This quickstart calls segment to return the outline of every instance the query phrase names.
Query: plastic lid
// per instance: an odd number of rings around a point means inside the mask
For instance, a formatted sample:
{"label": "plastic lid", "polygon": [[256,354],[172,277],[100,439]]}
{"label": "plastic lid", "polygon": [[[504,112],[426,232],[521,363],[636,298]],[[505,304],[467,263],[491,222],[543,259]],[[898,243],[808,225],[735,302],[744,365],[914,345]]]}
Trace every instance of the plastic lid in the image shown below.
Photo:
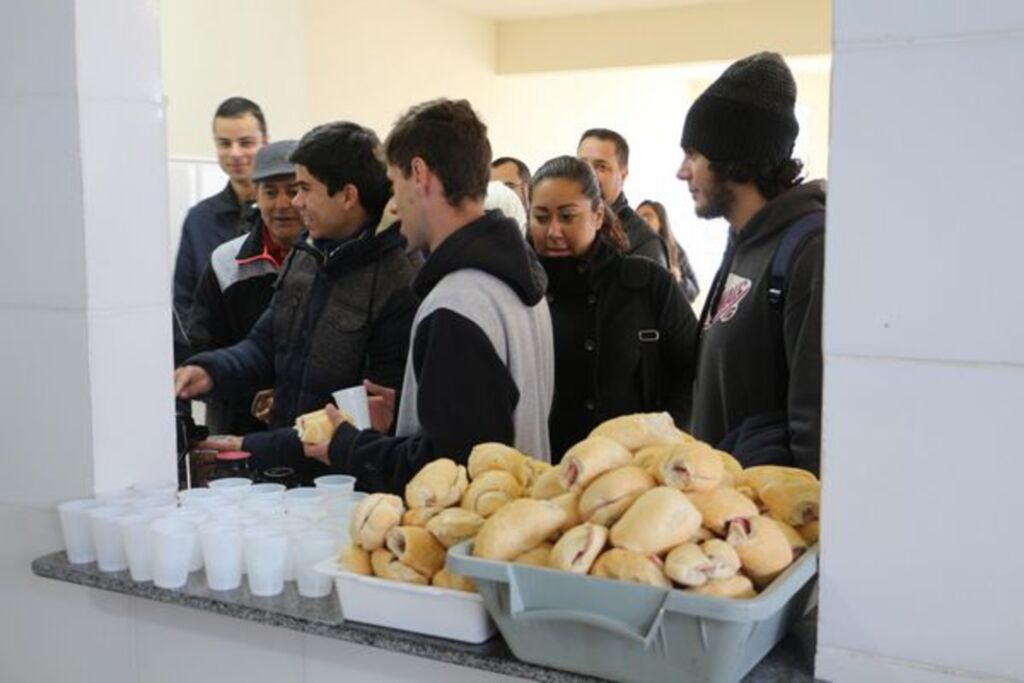
{"label": "plastic lid", "polygon": [[234,461],[245,460],[250,456],[250,452],[240,451],[224,451],[218,453],[216,457],[217,460],[228,461]]}

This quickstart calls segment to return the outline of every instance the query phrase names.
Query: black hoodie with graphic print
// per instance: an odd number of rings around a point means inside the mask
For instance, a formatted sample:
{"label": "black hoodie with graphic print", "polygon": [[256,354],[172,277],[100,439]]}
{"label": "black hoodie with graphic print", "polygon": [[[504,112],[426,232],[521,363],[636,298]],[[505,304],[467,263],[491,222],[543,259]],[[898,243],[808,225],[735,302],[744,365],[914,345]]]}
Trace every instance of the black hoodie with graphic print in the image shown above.
{"label": "black hoodie with graphic print", "polygon": [[822,354],[821,339],[824,250],[824,234],[813,236],[795,253],[788,270],[784,303],[781,308],[768,301],[770,268],[774,253],[788,226],[808,213],[825,209],[826,194],[824,181],[813,181],[796,186],[767,203],[740,232],[730,235],[731,264],[728,255],[715,279],[702,317],[692,424],[693,436],[715,445],[747,420],[775,414],[786,416],[790,464],[818,473],[820,464]]}

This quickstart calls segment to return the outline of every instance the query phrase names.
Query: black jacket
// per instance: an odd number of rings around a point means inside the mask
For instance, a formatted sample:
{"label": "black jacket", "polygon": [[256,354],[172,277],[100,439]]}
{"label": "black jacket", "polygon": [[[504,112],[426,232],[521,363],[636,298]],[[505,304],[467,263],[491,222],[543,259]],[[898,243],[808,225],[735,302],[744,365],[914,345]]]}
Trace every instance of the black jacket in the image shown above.
{"label": "black jacket", "polygon": [[[439,457],[449,457],[465,464],[472,446],[482,442],[515,443],[514,415],[521,392],[487,335],[471,320],[447,308],[441,308],[419,321],[414,331],[410,360],[417,384],[416,398],[420,435],[391,438],[371,430],[360,431],[345,423],[335,433],[328,450],[333,471],[355,475],[362,490],[402,493],[407,482],[423,465]],[[481,270],[509,285],[526,308],[535,306],[542,301],[547,280],[533,252],[527,247],[517,223],[494,210],[450,235],[428,258],[414,281],[414,292],[422,300],[449,274],[465,269]]]}
{"label": "black jacket", "polygon": [[819,470],[822,373],[821,333],[824,256],[824,235],[811,237],[795,255],[789,269],[784,305],[780,308],[768,301],[768,284],[771,261],[786,227],[802,216],[825,208],[825,186],[821,180],[794,187],[766,204],[739,233],[732,233],[725,258],[712,286],[701,319],[701,337],[694,399],[693,432],[696,437],[715,445],[744,422],[774,413],[783,414],[788,426],[788,443],[792,464],[815,472]]}
{"label": "black jacket", "polygon": [[285,464],[306,470],[306,479],[316,473],[303,451],[292,426],[297,416],[324,407],[334,391],[361,383],[364,378],[389,387],[400,387],[408,348],[410,329],[416,303],[409,287],[416,270],[405,250],[405,241],[395,226],[375,236],[371,226],[326,254],[310,245],[305,235],[301,237],[287,259],[270,305],[243,341],[231,347],[197,355],[188,362],[204,367],[214,380],[214,396],[240,396],[270,385],[275,389],[270,431],[246,435],[242,447],[252,454],[252,461],[259,469]]}
{"label": "black jacket", "polygon": [[[246,234],[219,246],[214,251],[196,289],[188,335],[193,352],[198,353],[228,347],[244,339],[269,304],[278,275],[278,265],[265,252],[265,230],[259,213],[254,213],[250,231]],[[229,400],[211,399],[208,403],[207,424],[212,433],[241,434],[262,430],[266,427],[251,415],[252,393]]]}
{"label": "black jacket", "polygon": [[620,255],[600,239],[587,258],[542,258],[549,282],[547,296],[551,312],[555,339],[555,397],[549,422],[554,462],[560,460],[565,451],[605,419],[636,412],[669,411],[680,427],[686,427],[691,405],[697,320],[671,274],[646,259]]}
{"label": "black jacket", "polygon": [[610,207],[616,214],[629,241],[628,255],[644,257],[667,269],[668,265],[667,249],[664,243],[642,218],[631,208],[623,191]]}
{"label": "black jacket", "polygon": [[677,243],[676,247],[680,273],[681,275],[680,285],[687,301],[692,304],[700,293],[700,287],[694,270],[683,247]]}

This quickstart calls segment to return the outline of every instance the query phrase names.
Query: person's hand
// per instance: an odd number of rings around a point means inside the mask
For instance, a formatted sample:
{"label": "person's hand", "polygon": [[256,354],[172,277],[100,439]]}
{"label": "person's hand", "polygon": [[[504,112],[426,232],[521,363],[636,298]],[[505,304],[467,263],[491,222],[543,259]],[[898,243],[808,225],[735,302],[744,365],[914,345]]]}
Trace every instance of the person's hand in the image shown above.
{"label": "person's hand", "polygon": [[218,436],[201,441],[196,444],[196,448],[203,450],[212,450],[220,452],[231,451],[238,451],[242,450],[243,437],[231,435]]}
{"label": "person's hand", "polygon": [[213,381],[207,371],[197,365],[185,365],[175,370],[174,377],[175,397],[182,399],[189,399],[209,393],[213,388]]}
{"label": "person's hand", "polygon": [[364,380],[363,384],[367,392],[371,426],[377,431],[381,433],[389,432],[394,422],[394,418],[396,393],[395,389],[378,385],[368,380]]}
{"label": "person's hand", "polygon": [[251,407],[251,413],[257,419],[266,424],[270,424],[270,417],[273,404],[273,389],[267,389],[256,392]]}

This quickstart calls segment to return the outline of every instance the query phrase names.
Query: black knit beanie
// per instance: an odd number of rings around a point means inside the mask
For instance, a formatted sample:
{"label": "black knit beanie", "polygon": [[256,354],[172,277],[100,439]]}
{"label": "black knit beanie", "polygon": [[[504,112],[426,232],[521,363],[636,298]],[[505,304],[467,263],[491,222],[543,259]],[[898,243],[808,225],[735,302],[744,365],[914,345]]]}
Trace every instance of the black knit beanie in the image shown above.
{"label": "black knit beanie", "polygon": [[694,101],[687,114],[682,133],[681,147],[699,152],[713,162],[764,162],[777,163],[790,158],[799,127],[794,114],[796,85],[791,72],[780,55],[773,52],[761,52],[736,61]]}

